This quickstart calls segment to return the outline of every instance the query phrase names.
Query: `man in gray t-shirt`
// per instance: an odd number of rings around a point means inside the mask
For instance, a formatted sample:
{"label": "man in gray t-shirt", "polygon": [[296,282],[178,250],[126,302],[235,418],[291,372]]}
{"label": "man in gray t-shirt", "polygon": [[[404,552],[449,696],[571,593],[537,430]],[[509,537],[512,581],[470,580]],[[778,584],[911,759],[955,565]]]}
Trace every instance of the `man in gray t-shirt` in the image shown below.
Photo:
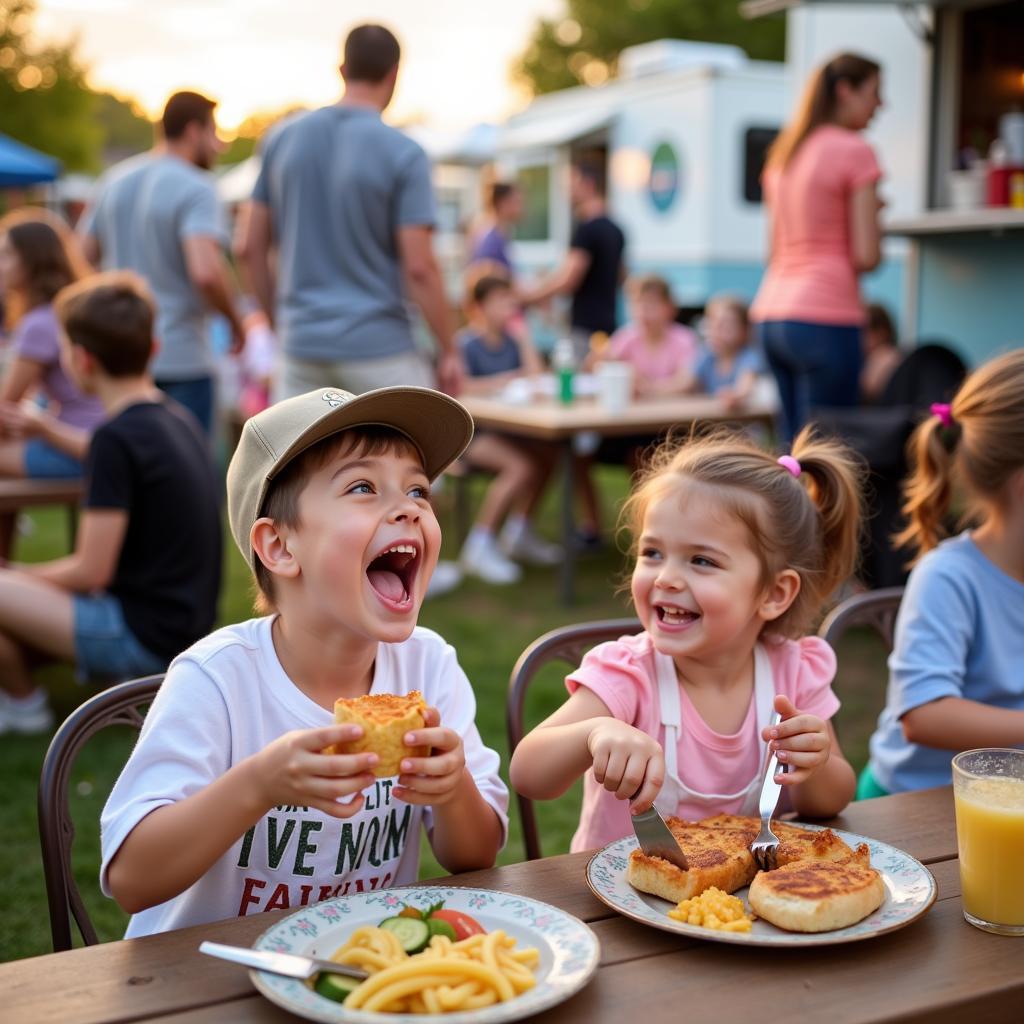
{"label": "man in gray t-shirt", "polygon": [[[287,397],[319,387],[332,386],[359,392],[382,386],[405,384],[458,389],[461,364],[453,340],[451,316],[431,242],[435,213],[429,161],[418,144],[380,120],[395,88],[400,53],[397,39],[382,26],[366,25],[355,28],[345,42],[343,99],[335,105],[289,118],[271,130],[261,146],[261,169],[251,203],[240,221],[237,248],[249,273],[251,290],[258,296],[283,343],[284,363],[277,397]],[[416,349],[406,296],[418,305],[441,350],[436,375]]]}
{"label": "man in gray t-shirt", "polygon": [[224,252],[227,235],[222,213],[209,172],[220,148],[213,115],[214,103],[194,92],[175,93],[168,101],[162,119],[163,142],[152,150],[116,165],[105,174],[79,228],[88,258],[105,269],[131,269],[145,278],[154,295],[158,310],[155,332],[161,347],[151,366],[155,381],[161,388],[192,411],[208,433],[212,427],[214,392],[214,362],[207,335],[207,313],[211,308],[223,314],[229,322],[236,350],[242,346],[244,333],[234,305],[234,291]]}

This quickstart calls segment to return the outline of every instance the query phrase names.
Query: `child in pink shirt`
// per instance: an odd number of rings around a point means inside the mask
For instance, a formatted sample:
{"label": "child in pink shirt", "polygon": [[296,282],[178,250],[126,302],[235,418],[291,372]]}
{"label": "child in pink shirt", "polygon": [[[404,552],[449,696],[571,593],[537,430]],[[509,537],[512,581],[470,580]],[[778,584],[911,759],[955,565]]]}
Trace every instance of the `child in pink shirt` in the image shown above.
{"label": "child in pink shirt", "polygon": [[573,851],[601,846],[630,833],[630,816],[655,804],[664,815],[696,819],[720,813],[755,814],[767,750],[777,750],[791,807],[806,816],[829,817],[841,811],[853,796],[856,781],[829,721],[840,705],[831,689],[836,657],[822,640],[804,635],[826,597],[853,571],[860,519],[860,488],[856,461],[839,442],[817,439],[806,429],[797,437],[792,453],[777,460],[742,436],[724,433],[659,450],[623,511],[635,541],[636,560],[630,591],[645,632],[596,647],[567,679],[568,701],[519,743],[511,760],[511,784],[531,799],[554,799],[585,773],[583,809]]}
{"label": "child in pink shirt", "polygon": [[629,362],[634,367],[636,392],[640,397],[683,393],[692,383],[694,366],[698,353],[698,342],[694,331],[675,322],[676,309],[668,283],[660,277],[649,275],[632,281],[630,307],[633,320],[613,334],[602,359]]}

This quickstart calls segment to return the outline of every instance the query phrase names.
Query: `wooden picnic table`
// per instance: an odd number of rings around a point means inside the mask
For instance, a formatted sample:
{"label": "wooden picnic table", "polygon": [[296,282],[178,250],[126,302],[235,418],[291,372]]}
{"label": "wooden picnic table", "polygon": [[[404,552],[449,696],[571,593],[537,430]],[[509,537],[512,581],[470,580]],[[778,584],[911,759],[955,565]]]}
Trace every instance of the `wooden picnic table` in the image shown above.
{"label": "wooden picnic table", "polygon": [[[938,883],[938,900],[925,916],[901,930],[867,941],[814,949],[748,948],[695,940],[649,928],[619,916],[590,894],[583,875],[589,854],[563,855],[455,876],[445,883],[507,891],[546,901],[586,921],[600,938],[602,959],[595,978],[570,1000],[532,1019],[547,1024],[623,1024],[628,1021],[721,1024],[794,1020],[848,1024],[891,1022],[1019,1022],[1024,1020],[1024,941],[981,932],[963,921],[951,789],[944,788],[855,803],[833,824],[893,844],[928,864]],[[298,1019],[258,995],[246,970],[197,953],[202,939],[247,945],[288,911],[277,911],[138,939],[122,941],[0,965],[1,1019],[7,1024],[122,1024],[148,1022],[163,1024],[281,1024]]]}
{"label": "wooden picnic table", "polygon": [[68,508],[68,524],[71,548],[75,547],[79,506],[83,492],[83,481],[79,478],[54,480],[48,479],[9,478],[0,480],[0,514],[16,513],[25,508],[47,505],[62,505]]}
{"label": "wooden picnic table", "polygon": [[573,603],[575,559],[573,540],[574,526],[574,463],[573,440],[580,433],[590,431],[609,437],[643,437],[652,439],[672,428],[687,428],[695,423],[718,424],[772,424],[776,409],[772,402],[758,397],[736,409],[728,409],[718,397],[707,395],[688,395],[666,398],[634,400],[622,412],[608,413],[593,397],[581,397],[566,405],[553,398],[537,398],[527,404],[514,404],[495,396],[465,395],[459,399],[471,414],[478,428],[549,443],[559,448],[562,471],[562,501],[561,530],[564,553],[561,568],[561,597],[566,606]]}

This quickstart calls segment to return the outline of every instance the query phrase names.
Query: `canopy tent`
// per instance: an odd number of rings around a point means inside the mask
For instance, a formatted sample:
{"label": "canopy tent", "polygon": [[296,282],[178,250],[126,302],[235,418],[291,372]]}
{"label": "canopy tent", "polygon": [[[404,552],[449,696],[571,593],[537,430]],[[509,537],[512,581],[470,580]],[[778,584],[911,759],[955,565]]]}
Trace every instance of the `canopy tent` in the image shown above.
{"label": "canopy tent", "polygon": [[0,187],[15,187],[55,181],[59,175],[61,168],[60,162],[21,143],[0,133]]}

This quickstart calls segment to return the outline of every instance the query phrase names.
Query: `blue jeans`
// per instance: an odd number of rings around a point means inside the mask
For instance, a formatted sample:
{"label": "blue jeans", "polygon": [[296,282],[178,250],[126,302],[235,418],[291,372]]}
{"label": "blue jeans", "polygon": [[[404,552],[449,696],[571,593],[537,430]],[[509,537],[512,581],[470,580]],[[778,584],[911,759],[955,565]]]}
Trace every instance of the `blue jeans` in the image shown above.
{"label": "blue jeans", "polygon": [[51,446],[39,438],[31,438],[25,442],[24,457],[24,469],[26,477],[32,479],[74,479],[82,476],[82,464],[71,456]]}
{"label": "blue jeans", "polygon": [[78,672],[82,677],[97,676],[111,676],[126,678],[155,674],[166,670],[167,660],[153,653],[139,642],[126,623],[120,601],[110,593],[98,592],[91,594],[74,594],[72,599],[74,612],[74,639]]}
{"label": "blue jeans", "polygon": [[758,326],[759,340],[777,383],[782,407],[780,428],[781,440],[788,444],[811,418],[813,408],[821,406],[856,406],[859,401],[859,378],[862,364],[861,327],[830,325],[787,320],[762,322]]}
{"label": "blue jeans", "polygon": [[195,416],[207,437],[211,436],[214,406],[214,382],[212,377],[202,377],[197,379],[178,381],[156,381],[157,386],[167,395],[186,408]]}

